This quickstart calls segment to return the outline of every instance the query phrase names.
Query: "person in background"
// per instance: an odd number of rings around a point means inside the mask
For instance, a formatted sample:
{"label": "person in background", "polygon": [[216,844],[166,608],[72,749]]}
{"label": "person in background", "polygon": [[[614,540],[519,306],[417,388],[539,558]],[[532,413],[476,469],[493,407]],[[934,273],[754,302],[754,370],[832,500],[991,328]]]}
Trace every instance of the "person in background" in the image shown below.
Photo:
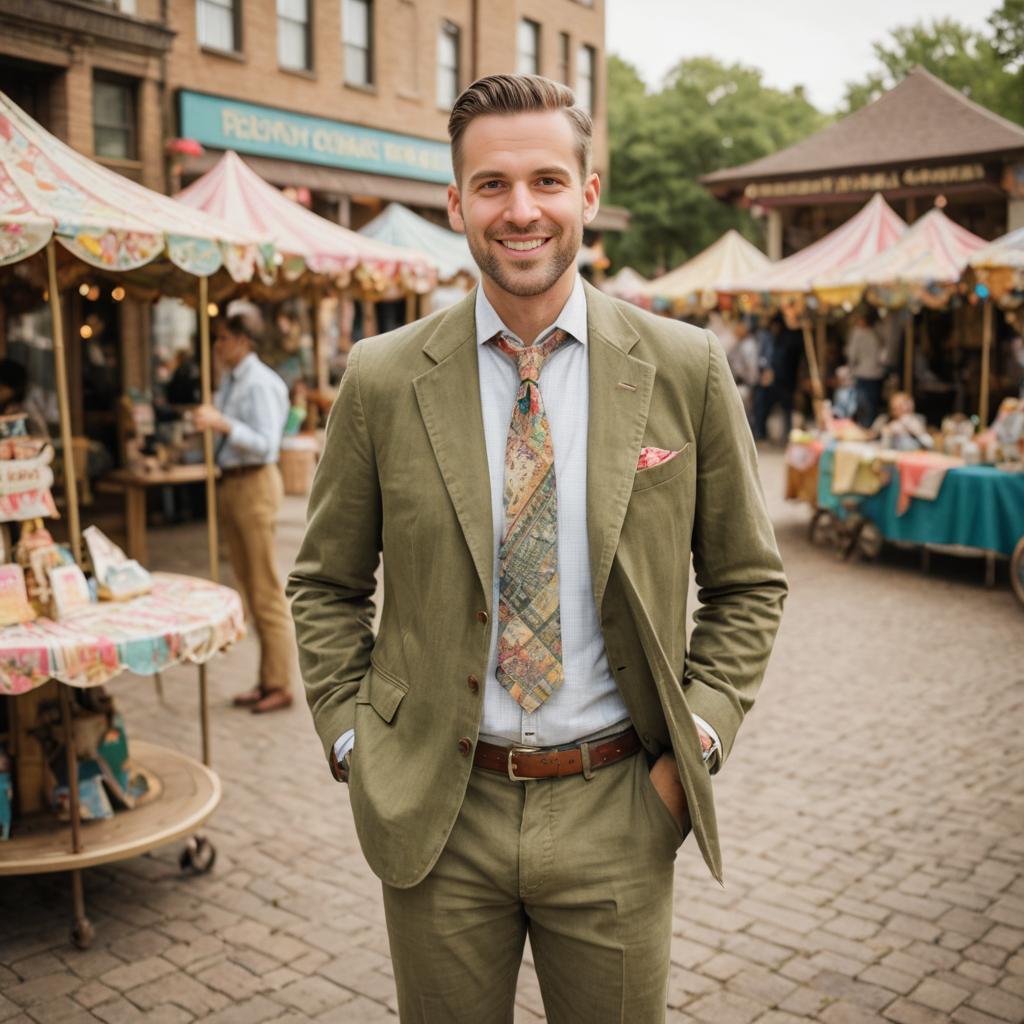
{"label": "person in background", "polygon": [[909,394],[902,391],[892,394],[889,403],[889,417],[881,416],[874,423],[872,429],[880,435],[883,447],[904,451],[912,451],[933,448],[933,442],[923,417],[915,412],[914,398]]}
{"label": "person in background", "polygon": [[873,308],[867,306],[856,318],[848,339],[846,353],[847,363],[854,378],[858,395],[858,422],[861,426],[870,427],[878,415],[882,397],[882,387],[886,372],[882,343],[876,330],[877,315]]}
{"label": "person in background", "polygon": [[757,333],[759,378],[754,395],[754,436],[758,439],[767,438],[767,419],[776,405],[781,409],[784,419],[784,437],[788,437],[791,425],[800,345],[798,332],[788,330],[781,314],[777,313],[768,321],[763,320]]}
{"label": "person in background", "polygon": [[726,350],[727,358],[742,399],[749,423],[753,430],[754,422],[754,396],[760,377],[758,341],[747,318],[741,318],[735,325],[735,342],[732,348]]}
{"label": "person in background", "polygon": [[836,373],[837,386],[833,395],[832,408],[835,418],[855,420],[857,411],[858,395],[853,376],[848,366],[842,365],[837,368]]}
{"label": "person in background", "polygon": [[49,431],[44,417],[38,407],[28,399],[27,395],[29,382],[27,370],[22,364],[8,358],[0,359],[0,416],[23,414],[27,416],[29,434],[34,437],[49,437]]}
{"label": "person in background", "polygon": [[299,379],[292,386],[290,390],[288,415],[284,430],[284,436],[292,436],[298,434],[302,429],[307,420],[309,412],[308,397],[308,388],[304,380]]}
{"label": "person in background", "polygon": [[262,321],[254,310],[247,310],[214,322],[214,353],[223,374],[214,405],[200,405],[193,416],[197,429],[215,431],[215,458],[222,475],[218,490],[218,518],[228,545],[230,561],[260,641],[261,652],[258,685],[234,697],[234,704],[260,714],[290,707],[297,660],[293,628],[277,566],[274,539],[275,523],[284,493],[277,462],[288,410],[288,392],[281,378],[255,355],[262,332]]}

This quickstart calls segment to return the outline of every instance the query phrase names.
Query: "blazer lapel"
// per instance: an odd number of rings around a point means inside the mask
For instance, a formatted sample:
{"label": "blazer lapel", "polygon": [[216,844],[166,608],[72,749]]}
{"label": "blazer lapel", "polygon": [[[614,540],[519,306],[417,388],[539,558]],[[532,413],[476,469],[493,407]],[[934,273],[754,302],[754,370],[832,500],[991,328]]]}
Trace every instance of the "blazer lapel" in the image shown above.
{"label": "blazer lapel", "polygon": [[600,611],[607,582],[633,485],[637,459],[643,442],[655,377],[654,366],[628,354],[640,337],[605,295],[588,285],[586,289],[588,311],[589,387],[587,514],[592,581],[596,605]]}
{"label": "blazer lapel", "polygon": [[475,327],[475,289],[450,310],[424,345],[424,353],[436,363],[413,381],[421,414],[440,470],[476,568],[487,602],[492,596],[493,537],[490,485],[480,398],[478,362]]}

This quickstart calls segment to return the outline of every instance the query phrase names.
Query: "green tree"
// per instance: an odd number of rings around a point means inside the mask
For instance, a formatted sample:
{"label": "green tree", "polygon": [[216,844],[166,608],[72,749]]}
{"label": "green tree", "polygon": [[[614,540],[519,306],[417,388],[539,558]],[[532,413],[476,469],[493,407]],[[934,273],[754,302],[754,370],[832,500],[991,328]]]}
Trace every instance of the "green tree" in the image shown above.
{"label": "green tree", "polygon": [[668,74],[663,90],[649,94],[635,68],[613,55],[608,63],[609,129],[611,156],[609,201],[628,207],[633,216],[630,232],[608,240],[608,249],[615,268],[630,264],[644,274],[668,269],[697,254],[730,228],[736,228],[758,243],[764,233],[749,214],[715,200],[699,182],[699,176],[714,170],[747,162],[787,146],[824,125],[825,119],[807,100],[800,89],[786,92],[764,86],[760,70],[739,66],[726,66],[711,58],[684,59]]}
{"label": "green tree", "polygon": [[1005,0],[1002,6],[991,15],[988,20],[993,32],[992,44],[996,53],[1004,62],[1004,68],[1017,75],[1019,85],[1024,88],[1024,25],[1024,0]]}
{"label": "green tree", "polygon": [[1006,54],[1020,56],[1021,39],[1024,34],[1024,3],[1020,0],[1007,0],[1003,7],[992,16],[999,19],[996,38],[992,38],[950,19],[942,19],[894,28],[887,40],[873,43],[874,54],[881,67],[874,70],[861,82],[847,84],[844,112],[849,113],[871,102],[896,84],[919,64],[979,104],[1018,123],[1024,123],[1024,80],[1009,67],[1010,57],[1001,56],[1000,47],[1005,47]]}

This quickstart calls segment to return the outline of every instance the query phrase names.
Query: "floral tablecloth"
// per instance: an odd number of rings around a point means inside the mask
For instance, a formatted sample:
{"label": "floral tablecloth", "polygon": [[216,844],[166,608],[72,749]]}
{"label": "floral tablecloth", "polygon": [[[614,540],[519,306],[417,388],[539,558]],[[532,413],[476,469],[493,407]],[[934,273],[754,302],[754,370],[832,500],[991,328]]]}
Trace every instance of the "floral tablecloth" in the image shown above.
{"label": "floral tablecloth", "polygon": [[234,590],[203,579],[180,575],[156,573],[151,593],[125,602],[100,602],[64,621],[44,619],[0,629],[0,695],[14,695],[27,692],[54,678],[71,685],[85,687],[103,684],[126,670],[148,676],[181,662],[203,663],[245,635],[243,601]]}

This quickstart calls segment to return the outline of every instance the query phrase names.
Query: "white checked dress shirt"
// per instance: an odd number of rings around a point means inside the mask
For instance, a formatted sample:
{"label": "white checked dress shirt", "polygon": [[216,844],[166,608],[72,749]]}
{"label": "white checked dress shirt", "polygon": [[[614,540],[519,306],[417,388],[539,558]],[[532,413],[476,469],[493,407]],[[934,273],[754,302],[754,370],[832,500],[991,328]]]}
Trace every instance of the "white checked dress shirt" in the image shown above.
{"label": "white checked dress shirt", "polygon": [[223,374],[215,399],[216,408],[230,421],[230,431],[215,443],[217,465],[223,468],[277,463],[289,404],[287,387],[277,373],[261,361],[255,353],[249,352],[232,371]]}
{"label": "white checked dress shirt", "polygon": [[[629,716],[609,667],[592,590],[586,507],[589,382],[587,307],[582,280],[577,276],[573,291],[558,317],[533,340],[539,340],[558,327],[571,337],[543,363],[539,382],[553,447],[557,498],[559,595],[564,677],[563,685],[536,710],[527,714],[495,678],[499,616],[492,615],[491,653],[483,691],[481,738],[497,743],[546,747],[569,745],[629,727]],[[524,343],[505,327],[481,287],[477,288],[475,309],[480,395],[492,502],[494,586],[491,607],[497,609],[499,600],[498,551],[505,524],[504,499],[505,447],[519,380],[514,362],[489,343],[500,331]],[[339,763],[354,743],[354,730],[349,730],[335,743],[335,755]],[[710,725],[695,716],[697,723],[715,742],[708,756],[718,750],[718,739]]]}

